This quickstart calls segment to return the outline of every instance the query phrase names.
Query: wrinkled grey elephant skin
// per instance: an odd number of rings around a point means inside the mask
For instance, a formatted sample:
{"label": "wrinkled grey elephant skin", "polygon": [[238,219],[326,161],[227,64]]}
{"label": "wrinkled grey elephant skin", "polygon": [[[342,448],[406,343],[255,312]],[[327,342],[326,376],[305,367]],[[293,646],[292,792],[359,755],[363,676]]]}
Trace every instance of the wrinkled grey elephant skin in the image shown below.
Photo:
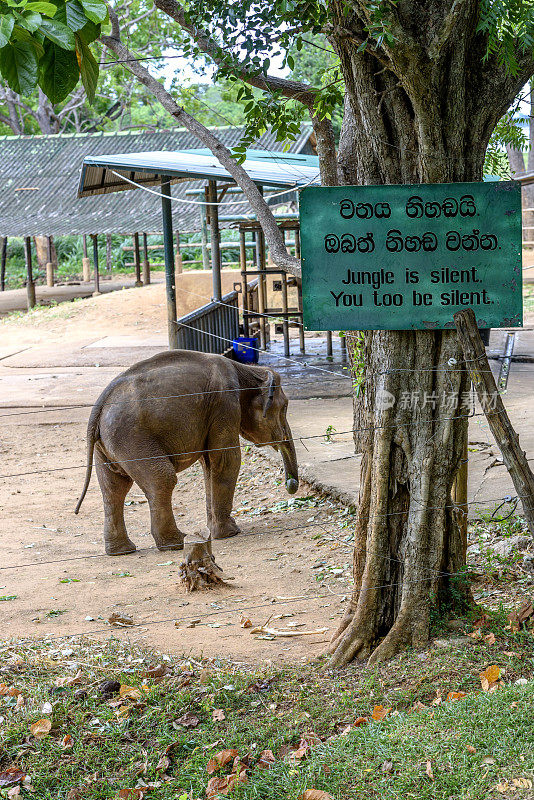
{"label": "wrinkled grey elephant skin", "polygon": [[178,528],[173,515],[171,501],[177,474],[199,460],[203,467],[206,493],[207,523],[213,539],[224,539],[240,532],[231,514],[235,487],[240,467],[239,436],[257,445],[270,445],[281,452],[285,469],[287,490],[292,494],[298,489],[298,468],[291,432],[286,417],[288,401],[280,384],[280,376],[269,368],[239,364],[222,356],[177,350],[159,354],[136,364],[114,379],[103,392],[93,407],[88,424],[87,441],[88,452],[86,479],[75,513],[79,511],[90,481],[93,458],[103,498],[105,517],[104,533],[106,554],[119,555],[135,551],[135,544],[128,538],[124,518],[124,500],[134,481],[148,498],[151,520],[151,533],[159,550],[182,550],[184,535]]}

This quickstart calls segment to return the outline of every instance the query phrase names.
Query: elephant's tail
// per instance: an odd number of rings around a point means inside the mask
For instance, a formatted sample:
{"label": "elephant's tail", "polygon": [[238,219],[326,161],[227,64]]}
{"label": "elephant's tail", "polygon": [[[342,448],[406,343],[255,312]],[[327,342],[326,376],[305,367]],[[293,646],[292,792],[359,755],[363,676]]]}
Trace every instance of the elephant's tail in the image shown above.
{"label": "elephant's tail", "polygon": [[85,480],[81,495],[73,513],[78,514],[88,489],[92,473],[93,459],[95,444],[98,438],[99,434],[98,426],[104,400],[101,396],[93,408],[89,419],[87,433],[87,459]]}

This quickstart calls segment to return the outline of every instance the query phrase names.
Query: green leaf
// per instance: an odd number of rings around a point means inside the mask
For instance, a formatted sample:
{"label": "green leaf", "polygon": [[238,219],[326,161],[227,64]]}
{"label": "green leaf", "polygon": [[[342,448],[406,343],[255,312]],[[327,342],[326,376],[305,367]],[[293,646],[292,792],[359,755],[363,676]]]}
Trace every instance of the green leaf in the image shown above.
{"label": "green leaf", "polygon": [[87,44],[89,44],[96,40],[100,36],[101,30],[101,25],[93,23],[92,21],[88,21],[84,27],[77,32],[81,39]]}
{"label": "green leaf", "polygon": [[2,48],[9,42],[14,25],[15,21],[13,16],[7,14],[0,17],[0,48]]}
{"label": "green leaf", "polygon": [[73,31],[77,31],[83,28],[86,24],[88,20],[86,13],[78,0],[68,0],[65,4],[59,6],[54,19],[65,24]]}
{"label": "green leaf", "polygon": [[51,3],[45,2],[41,0],[36,1],[38,2],[28,2],[25,7],[27,9],[39,13],[48,17],[53,17],[57,11],[57,7]]}
{"label": "green leaf", "polygon": [[8,84],[17,94],[24,95],[29,95],[35,88],[37,84],[38,70],[38,63],[35,50],[31,43],[18,41],[9,44],[0,50],[0,71]]}
{"label": "green leaf", "polygon": [[87,17],[92,21],[96,23],[105,20],[107,15],[107,8],[106,3],[101,0],[81,0],[81,3],[85,11]]}
{"label": "green leaf", "polygon": [[40,63],[40,75],[39,84],[41,88],[53,104],[59,103],[72,92],[79,80],[80,74],[76,53],[65,49],[51,41],[45,43],[45,54]]}
{"label": "green leaf", "polygon": [[89,47],[83,40],[79,34],[76,34],[76,52],[83,85],[86,91],[89,102],[92,103],[94,99],[96,90],[99,72],[99,67]]}
{"label": "green leaf", "polygon": [[69,50],[75,50],[75,40],[73,31],[62,23],[57,21],[54,19],[46,19],[42,21],[41,28],[47,38],[60,47]]}
{"label": "green leaf", "polygon": [[19,25],[31,32],[35,32],[41,25],[42,19],[41,15],[33,12],[21,14],[16,14],[16,18]]}

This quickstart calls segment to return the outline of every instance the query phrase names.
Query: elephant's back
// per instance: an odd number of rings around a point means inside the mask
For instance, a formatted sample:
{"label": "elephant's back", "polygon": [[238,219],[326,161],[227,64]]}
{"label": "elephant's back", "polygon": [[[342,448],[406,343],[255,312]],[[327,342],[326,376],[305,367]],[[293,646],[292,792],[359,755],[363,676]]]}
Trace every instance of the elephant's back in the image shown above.
{"label": "elephant's back", "polygon": [[181,431],[185,439],[198,438],[197,429],[207,427],[213,414],[223,413],[239,402],[238,397],[239,384],[232,361],[221,356],[180,350],[161,353],[135,364],[112,381],[96,403],[102,406],[100,417],[100,435],[103,440],[116,440],[124,435],[131,436],[134,431],[164,439],[173,439]]}

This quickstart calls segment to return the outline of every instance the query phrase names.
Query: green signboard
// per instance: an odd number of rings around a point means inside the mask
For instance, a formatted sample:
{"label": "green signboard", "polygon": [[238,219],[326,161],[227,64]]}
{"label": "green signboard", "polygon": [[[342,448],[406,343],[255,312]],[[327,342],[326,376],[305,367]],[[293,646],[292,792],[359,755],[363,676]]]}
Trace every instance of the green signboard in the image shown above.
{"label": "green signboard", "polygon": [[506,182],[371,186],[307,187],[300,194],[300,212],[304,325],[308,330],[379,330],[438,329],[454,327],[453,314],[462,309],[473,308],[480,328],[522,326],[521,193],[519,183]]}

